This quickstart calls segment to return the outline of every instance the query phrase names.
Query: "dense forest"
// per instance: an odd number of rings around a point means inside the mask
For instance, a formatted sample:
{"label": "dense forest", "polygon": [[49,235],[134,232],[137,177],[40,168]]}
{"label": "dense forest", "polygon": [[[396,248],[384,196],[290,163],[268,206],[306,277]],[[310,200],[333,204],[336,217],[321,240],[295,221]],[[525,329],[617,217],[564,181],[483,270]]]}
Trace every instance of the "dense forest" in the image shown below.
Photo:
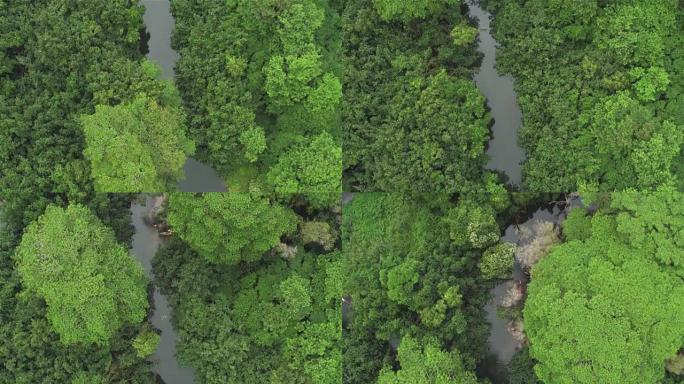
{"label": "dense forest", "polygon": [[496,39],[501,45],[497,59],[500,72],[513,74],[524,120],[519,139],[528,156],[523,169],[527,189],[534,191],[569,191],[585,188],[602,191],[622,190],[626,188],[655,189],[661,186],[675,186],[684,191],[684,139],[682,128],[684,124],[684,17],[681,0],[606,1],[586,0],[569,2],[561,1],[520,1],[486,0],[487,6],[494,11],[494,30]]}
{"label": "dense forest", "polygon": [[424,8],[417,4],[412,6],[400,1],[364,1],[346,0],[342,18],[342,40],[346,62],[344,78],[344,97],[341,108],[344,125],[344,153],[345,189],[354,191],[417,192],[432,192],[455,193],[478,190],[488,176],[483,170],[486,159],[484,150],[488,137],[489,118],[484,97],[479,93],[471,78],[478,59],[476,48],[477,29],[469,24],[465,7],[454,1],[432,1]]}
{"label": "dense forest", "polygon": [[247,193],[174,194],[170,196],[167,213],[168,223],[177,234],[155,257],[154,266],[162,291],[169,294],[176,309],[177,326],[179,331],[179,359],[194,367],[201,382],[210,383],[333,383],[341,381],[341,305],[343,276],[339,236],[340,208],[338,204],[323,208],[314,208],[306,204],[297,204],[291,207],[271,201],[258,190]]}
{"label": "dense forest", "polygon": [[337,10],[325,1],[305,0],[288,2],[270,1],[248,1],[208,2],[171,1],[176,23],[172,42],[180,54],[176,79],[188,116],[188,133],[197,145],[197,155],[218,171],[227,181],[229,192],[247,192],[251,183],[259,183],[270,192],[281,195],[300,193],[316,196],[326,191],[337,199],[341,190],[340,170],[342,159],[339,106],[342,95],[338,61],[340,37],[335,31],[339,18]]}
{"label": "dense forest", "polygon": [[[28,2],[0,0],[0,384],[191,383],[160,368],[167,358],[197,383],[494,384],[636,383],[684,384],[684,143],[684,2],[677,0],[224,0],[165,0],[174,23],[170,46],[178,53],[173,79],[163,79],[161,64],[147,58],[150,38],[149,11],[141,0],[37,0]],[[489,143],[496,139],[493,105],[474,79],[483,62],[481,21],[472,12],[479,5],[491,13],[498,72],[512,79],[522,118],[517,144],[525,151],[522,183],[514,186],[505,171],[488,169]],[[179,192],[190,157],[214,169],[228,192]],[[155,323],[164,307],[171,334]],[[168,358],[160,354],[164,338],[175,346]],[[150,252],[147,261],[138,253],[141,247]]]}
{"label": "dense forest", "polygon": [[139,50],[143,8],[127,1],[115,1],[99,4],[87,1],[71,2],[40,1],[26,2],[4,2],[0,3],[0,152],[0,200],[2,204],[2,229],[0,251],[0,383],[43,383],[154,382],[146,354],[137,352],[132,341],[151,332],[145,320],[147,306],[144,275],[126,253],[132,231],[128,209],[132,195],[97,194],[91,166],[84,154],[86,141],[78,118],[93,114],[97,105],[109,105],[132,101],[140,91],[161,106],[180,101],[168,84],[156,79],[158,68],[144,59]]}

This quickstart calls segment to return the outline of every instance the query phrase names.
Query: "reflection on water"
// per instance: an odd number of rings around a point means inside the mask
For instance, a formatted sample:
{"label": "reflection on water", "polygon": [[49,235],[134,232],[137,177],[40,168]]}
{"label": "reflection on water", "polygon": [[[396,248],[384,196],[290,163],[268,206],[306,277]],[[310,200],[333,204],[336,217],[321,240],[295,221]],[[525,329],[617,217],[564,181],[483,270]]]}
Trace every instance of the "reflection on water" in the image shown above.
{"label": "reflection on water", "polygon": [[[143,19],[149,34],[147,58],[156,62],[162,67],[162,79],[173,79],[175,64],[179,57],[178,53],[171,48],[171,37],[175,21],[170,10],[170,4],[168,0],[142,0],[141,4],[145,6],[145,11]],[[185,180],[180,181],[178,185],[179,190],[186,192],[219,192],[226,191],[224,182],[212,168],[193,159],[188,159],[184,167]]]}
{"label": "reflection on water", "polygon": [[488,144],[487,153],[490,158],[487,167],[493,170],[503,171],[508,177],[509,183],[520,186],[521,182],[521,162],[525,159],[524,151],[517,145],[517,133],[522,121],[522,114],[516,100],[516,95],[513,88],[513,79],[509,76],[500,76],[495,69],[496,59],[496,42],[490,32],[490,15],[477,5],[469,4],[469,12],[472,17],[477,18],[480,32],[478,49],[484,55],[479,72],[474,77],[476,84],[487,100],[494,123],[492,127],[492,138]]}
{"label": "reflection on water", "polygon": [[[154,363],[153,372],[157,373],[166,384],[189,384],[194,382],[193,370],[179,365],[176,358],[176,342],[178,337],[171,322],[171,309],[165,296],[160,293],[158,289],[153,287],[153,299],[150,305],[154,307],[150,320],[153,326],[161,331],[161,338],[155,354],[150,358]],[[135,231],[132,241],[131,252],[142,265],[147,275],[153,282],[154,278],[151,262],[161,242],[157,229],[147,224],[146,219],[149,215],[153,206],[153,198],[147,197],[144,205],[134,203],[131,207],[132,221]]]}
{"label": "reflection on water", "polygon": [[[527,284],[528,277],[516,259],[512,279],[499,282],[490,292],[492,298],[485,306],[487,320],[490,324],[490,335],[488,339],[489,354],[479,365],[477,369],[479,376],[489,378],[493,384],[508,384],[506,367],[515,353],[522,347],[522,343],[510,333],[508,320],[502,319],[497,316],[497,310],[504,298],[509,287],[517,282]],[[579,199],[569,200],[570,205],[560,206],[555,204],[547,207],[540,208],[530,214],[516,220],[516,223],[509,225],[501,239],[504,241],[520,245],[526,240],[520,238],[524,228],[531,229],[535,222],[544,221],[560,225],[565,218],[568,207],[581,204]]]}

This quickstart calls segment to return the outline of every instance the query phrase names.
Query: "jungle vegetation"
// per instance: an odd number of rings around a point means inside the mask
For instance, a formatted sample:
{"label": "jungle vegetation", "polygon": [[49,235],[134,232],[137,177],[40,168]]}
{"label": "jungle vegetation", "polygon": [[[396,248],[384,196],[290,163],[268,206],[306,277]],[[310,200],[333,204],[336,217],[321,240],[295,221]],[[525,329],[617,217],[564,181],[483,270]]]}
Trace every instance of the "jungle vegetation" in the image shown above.
{"label": "jungle vegetation", "polygon": [[[521,194],[505,184],[505,176],[485,169],[491,120],[486,101],[471,78],[479,65],[478,30],[462,0],[171,0],[175,26],[172,46],[180,53],[175,82],[160,79],[160,67],[144,58],[143,8],[138,1],[41,0],[0,2],[0,384],[67,383],[158,383],[152,361],[160,337],[149,321],[151,282],[170,300],[179,361],[193,369],[198,383],[489,384],[481,368],[491,350],[485,306],[492,298],[491,289],[521,268],[529,281],[511,306],[499,311],[517,324],[521,347],[507,365],[507,383],[684,383],[684,194],[684,124],[682,2],[675,0],[481,0],[492,13],[500,73],[512,74],[523,115],[520,143],[527,153]],[[129,252],[133,231],[130,208],[138,192],[164,192],[165,203],[158,219],[168,237],[153,260],[154,281],[150,282]],[[175,191],[188,155],[212,166],[226,181],[228,193],[181,193]],[[543,223],[531,230],[525,244],[503,242],[502,233],[518,214],[549,204],[565,208],[562,224]],[[569,209],[566,193],[579,192],[580,204]]]}
{"label": "jungle vegetation", "polygon": [[607,1],[587,0],[569,2],[561,1],[511,1],[487,0],[486,4],[494,12],[493,33],[501,48],[496,56],[499,72],[513,74],[519,103],[523,112],[523,125],[519,133],[519,141],[528,156],[523,168],[525,188],[532,191],[571,191],[586,187],[602,191],[623,190],[627,188],[650,190],[663,186],[674,186],[684,191],[684,135],[684,15],[681,2],[674,0]]}

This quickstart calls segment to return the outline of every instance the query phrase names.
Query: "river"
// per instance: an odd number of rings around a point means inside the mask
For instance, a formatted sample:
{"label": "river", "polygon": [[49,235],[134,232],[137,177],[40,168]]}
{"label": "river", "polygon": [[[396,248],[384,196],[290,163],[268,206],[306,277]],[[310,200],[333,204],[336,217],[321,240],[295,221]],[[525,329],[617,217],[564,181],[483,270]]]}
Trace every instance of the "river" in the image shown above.
{"label": "river", "polygon": [[[176,343],[178,336],[171,322],[171,316],[172,312],[167,299],[154,285],[151,303],[152,311],[150,319],[152,325],[161,331],[161,336],[159,344],[155,353],[150,359],[154,363],[153,372],[157,373],[166,384],[189,384],[194,382],[194,374],[192,369],[180,366],[176,358]],[[145,197],[144,204],[133,203],[131,207],[132,221],[135,231],[132,241],[131,252],[140,263],[152,282],[155,282],[151,264],[153,258],[162,242],[157,229],[147,224],[145,220],[153,206],[153,197]]]}
{"label": "river", "polygon": [[493,120],[493,124],[491,128],[492,137],[487,146],[487,153],[490,159],[486,168],[503,172],[507,177],[510,184],[520,187],[522,177],[521,164],[525,158],[524,150],[518,146],[517,134],[522,122],[522,113],[517,103],[516,96],[513,86],[513,78],[509,76],[500,76],[495,68],[497,44],[490,32],[490,14],[482,9],[479,5],[469,3],[469,12],[471,16],[478,19],[479,35],[479,45],[478,50],[484,55],[479,72],[473,76],[478,87],[486,98]]}
{"label": "river", "polygon": [[[174,19],[170,11],[170,5],[168,0],[142,0],[141,4],[145,6],[145,12],[143,17],[149,36],[147,43],[147,57],[151,60],[157,62],[162,68],[162,79],[173,79],[175,64],[179,57],[178,53],[171,48],[171,39],[174,23]],[[196,160],[189,158],[184,165],[185,179],[179,182],[178,189],[183,192],[226,192],[225,184],[215,171],[210,167]]]}
{"label": "river", "polygon": [[[180,366],[176,358],[176,344],[178,337],[171,321],[172,310],[166,297],[153,285],[150,305],[153,307],[150,319],[152,325],[161,331],[161,338],[155,354],[149,359],[154,363],[153,371],[167,384],[189,384],[194,382],[194,370]],[[149,59],[158,63],[162,68],[162,78],[173,80],[174,68],[179,56],[171,47],[171,39],[174,23],[168,0],[142,0],[141,4],[145,7],[144,20],[149,37],[146,43],[146,52]],[[154,284],[154,277],[150,263],[161,243],[157,229],[146,224],[144,219],[152,208],[152,198],[145,196],[145,204],[134,203],[131,205],[132,223],[135,229],[131,252],[142,265],[150,279]],[[224,183],[213,169],[189,157],[184,166],[185,179],[179,182],[178,189],[183,192],[210,192],[226,190]]]}
{"label": "river", "polygon": [[[490,334],[488,340],[489,354],[479,365],[477,370],[479,376],[489,378],[493,384],[507,384],[507,365],[515,353],[523,345],[508,330],[508,320],[497,317],[497,309],[502,303],[504,296],[511,285],[519,282],[526,285],[530,277],[523,271],[522,266],[515,260],[512,279],[502,280],[490,291],[491,299],[485,306],[487,320],[490,324]],[[548,204],[531,212],[520,212],[511,224],[507,226],[502,237],[502,241],[513,243],[519,246],[532,239],[520,237],[524,228],[531,230],[536,222],[552,222],[557,228],[561,225],[571,207],[581,206],[581,200],[576,197],[570,197],[566,203],[556,203]]]}

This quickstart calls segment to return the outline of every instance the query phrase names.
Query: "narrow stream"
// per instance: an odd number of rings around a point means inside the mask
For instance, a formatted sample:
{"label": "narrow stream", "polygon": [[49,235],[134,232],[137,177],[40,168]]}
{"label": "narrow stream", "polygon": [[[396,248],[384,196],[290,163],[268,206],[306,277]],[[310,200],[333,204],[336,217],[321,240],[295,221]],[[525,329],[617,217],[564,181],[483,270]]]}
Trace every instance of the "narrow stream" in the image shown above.
{"label": "narrow stream", "polygon": [[478,50],[484,55],[479,72],[474,77],[477,86],[487,99],[489,108],[494,121],[492,128],[492,137],[488,144],[487,153],[490,158],[486,168],[502,172],[508,177],[508,182],[519,187],[522,179],[521,164],[525,158],[524,151],[517,144],[517,133],[522,121],[522,113],[517,103],[511,76],[500,76],[495,69],[497,44],[490,32],[490,14],[482,9],[479,5],[470,3],[468,6],[471,17],[477,18],[480,32]]}
{"label": "narrow stream", "polygon": [[[141,4],[145,6],[145,12],[143,18],[149,35],[147,57],[151,60],[157,62],[162,68],[162,78],[167,79],[173,79],[175,64],[179,57],[178,53],[171,48],[171,37],[175,21],[170,10],[170,4],[168,0],[142,0]],[[185,179],[179,182],[178,187],[181,192],[225,192],[226,188],[224,182],[212,168],[189,157],[184,166]]]}
{"label": "narrow stream", "polygon": [[[179,366],[176,357],[176,343],[178,336],[171,322],[172,311],[165,296],[161,294],[157,288],[153,287],[153,292],[151,304],[153,310],[150,320],[153,326],[161,331],[161,338],[155,354],[150,358],[154,363],[153,372],[157,373],[166,384],[189,384],[194,382],[194,374],[192,369]],[[142,265],[150,280],[154,281],[151,262],[162,241],[159,236],[157,229],[147,224],[145,218],[148,217],[153,207],[153,198],[146,196],[144,205],[133,203],[130,209],[132,216],[132,223],[135,229],[132,241],[131,252]]]}
{"label": "narrow stream", "polygon": [[[509,321],[501,318],[497,314],[497,310],[502,304],[508,290],[512,285],[519,284],[525,287],[529,279],[519,262],[515,260],[513,273],[511,279],[500,281],[490,292],[492,298],[485,307],[487,321],[490,323],[490,335],[488,339],[489,355],[479,365],[477,370],[479,376],[489,378],[493,384],[508,384],[507,365],[517,351],[522,348],[522,344],[509,330]],[[572,197],[566,204],[554,204],[545,206],[527,214],[523,212],[521,216],[516,218],[505,230],[502,241],[513,243],[519,246],[530,239],[521,238],[521,233],[526,229],[531,230],[537,222],[549,222],[558,227],[562,224],[570,208],[581,205],[581,200]]]}

